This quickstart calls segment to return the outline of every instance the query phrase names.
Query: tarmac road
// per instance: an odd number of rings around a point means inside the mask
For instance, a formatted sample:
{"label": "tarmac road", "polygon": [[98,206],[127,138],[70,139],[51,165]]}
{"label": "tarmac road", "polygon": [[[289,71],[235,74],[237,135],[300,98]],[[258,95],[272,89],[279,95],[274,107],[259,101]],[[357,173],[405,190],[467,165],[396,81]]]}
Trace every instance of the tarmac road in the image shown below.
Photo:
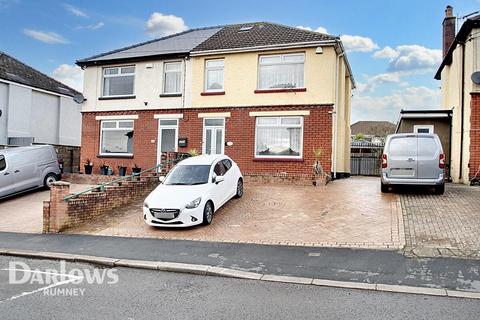
{"label": "tarmac road", "polygon": [[[59,261],[37,260],[0,256],[0,314],[2,319],[86,319],[282,319],[477,319],[480,312],[480,304],[478,300],[344,289],[236,279],[123,268],[113,269],[96,268],[90,264],[67,263],[64,271]],[[104,283],[89,284],[87,273],[92,274],[95,270],[106,273]],[[67,283],[54,286],[45,291],[41,288],[48,287],[46,271],[50,277],[66,279]],[[68,281],[73,279],[57,274],[68,274],[73,268],[78,269],[75,280],[83,278],[77,285]],[[11,284],[10,273],[15,273],[15,281],[26,280],[27,283]],[[118,276],[118,282],[108,284],[107,281],[114,282],[115,276],[109,277],[107,271]],[[15,265],[8,264],[16,261]]]}

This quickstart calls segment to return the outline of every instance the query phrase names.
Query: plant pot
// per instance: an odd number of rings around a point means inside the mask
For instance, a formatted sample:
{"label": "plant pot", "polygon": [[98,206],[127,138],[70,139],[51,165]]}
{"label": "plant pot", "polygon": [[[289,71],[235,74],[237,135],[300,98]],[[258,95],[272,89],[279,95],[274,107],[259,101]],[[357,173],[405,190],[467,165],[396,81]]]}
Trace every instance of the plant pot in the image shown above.
{"label": "plant pot", "polygon": [[328,184],[330,180],[328,176],[315,176],[312,180],[312,185],[315,186],[324,186]]}
{"label": "plant pot", "polygon": [[126,174],[127,167],[125,167],[119,166],[118,169],[119,176],[125,176]]}
{"label": "plant pot", "polygon": [[132,173],[139,173],[143,170],[141,168],[132,168]]}
{"label": "plant pot", "polygon": [[101,167],[101,174],[106,175],[108,175],[109,171],[109,167],[108,166],[105,166]]}
{"label": "plant pot", "polygon": [[90,174],[88,175],[92,174],[93,166],[94,165],[84,165],[84,168],[85,174]]}

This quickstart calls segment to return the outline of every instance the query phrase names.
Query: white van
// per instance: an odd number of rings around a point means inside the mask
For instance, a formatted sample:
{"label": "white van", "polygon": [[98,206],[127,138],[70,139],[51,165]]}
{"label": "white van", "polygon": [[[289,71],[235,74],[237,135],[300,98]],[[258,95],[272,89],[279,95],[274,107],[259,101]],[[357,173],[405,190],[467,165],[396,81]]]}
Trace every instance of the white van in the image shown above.
{"label": "white van", "polygon": [[387,137],[382,158],[381,192],[389,192],[389,186],[398,185],[420,185],[433,186],[437,194],[443,194],[445,190],[445,181],[444,177],[445,163],[445,157],[439,137],[435,134],[421,134],[406,133],[402,134],[394,134]]}
{"label": "white van", "polygon": [[53,146],[47,145],[35,145],[37,146],[19,147],[0,149],[0,198],[32,189],[43,187],[50,187],[53,182],[61,179],[61,171],[59,165],[57,154]]}

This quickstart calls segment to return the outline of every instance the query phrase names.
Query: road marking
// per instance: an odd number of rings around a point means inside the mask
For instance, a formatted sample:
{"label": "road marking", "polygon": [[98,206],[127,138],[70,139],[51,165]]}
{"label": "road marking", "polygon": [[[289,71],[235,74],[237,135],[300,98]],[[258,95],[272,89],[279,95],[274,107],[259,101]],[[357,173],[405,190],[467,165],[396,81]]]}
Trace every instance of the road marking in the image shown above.
{"label": "road marking", "polygon": [[22,297],[53,288],[59,286],[66,284],[71,283],[75,281],[83,279],[83,277],[67,274],[63,274],[48,272],[44,272],[37,270],[15,269],[3,268],[5,269],[0,269],[0,270],[5,271],[16,271],[14,272],[20,271],[48,275],[63,276],[71,279],[51,284],[51,285],[43,287],[40,288],[32,291],[23,292],[1,301],[0,302],[1,303],[14,300]]}
{"label": "road marking", "polygon": [[320,253],[318,252],[312,252],[308,253],[308,256],[313,257],[319,257],[320,255]]}

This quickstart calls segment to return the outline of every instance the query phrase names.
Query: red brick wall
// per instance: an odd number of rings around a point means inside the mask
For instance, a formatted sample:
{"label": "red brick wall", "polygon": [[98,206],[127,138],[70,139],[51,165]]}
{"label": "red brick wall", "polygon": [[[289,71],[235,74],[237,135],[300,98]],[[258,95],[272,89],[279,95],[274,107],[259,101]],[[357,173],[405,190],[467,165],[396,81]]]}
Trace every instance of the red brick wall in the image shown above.
{"label": "red brick wall", "polygon": [[[471,105],[470,128],[470,156],[469,165],[470,177],[473,177],[479,168],[480,166],[480,93],[471,93]],[[480,178],[478,175],[477,178]]]}
{"label": "red brick wall", "polygon": [[[179,137],[188,139],[188,148],[179,148],[179,152],[186,152],[194,147],[200,154],[202,150],[203,118],[198,118],[198,113],[215,112],[231,112],[231,117],[226,118],[225,125],[225,141],[232,141],[234,146],[225,146],[225,153],[237,162],[244,173],[274,173],[285,172],[293,174],[308,174],[312,173],[313,155],[313,148],[323,148],[323,155],[321,161],[324,170],[329,173],[331,168],[332,136],[332,127],[331,106],[300,106],[270,107],[253,107],[194,109],[180,109],[119,112],[91,112],[83,114],[82,147],[81,161],[83,171],[83,164],[88,158],[94,162],[94,173],[98,173],[100,165],[104,163],[116,169],[119,164],[128,166],[127,174],[131,172],[131,167],[136,164],[144,169],[155,165],[157,157],[157,146],[158,120],[153,118],[154,114],[171,113],[183,113],[183,118],[179,122]],[[310,110],[310,115],[304,117],[303,150],[303,159],[290,161],[254,159],[255,133],[255,117],[249,117],[249,111],[279,111],[281,110]],[[130,159],[114,158],[98,158],[99,146],[100,121],[95,120],[95,116],[102,115],[118,115],[120,114],[135,114],[139,116],[134,125],[134,157]]]}

